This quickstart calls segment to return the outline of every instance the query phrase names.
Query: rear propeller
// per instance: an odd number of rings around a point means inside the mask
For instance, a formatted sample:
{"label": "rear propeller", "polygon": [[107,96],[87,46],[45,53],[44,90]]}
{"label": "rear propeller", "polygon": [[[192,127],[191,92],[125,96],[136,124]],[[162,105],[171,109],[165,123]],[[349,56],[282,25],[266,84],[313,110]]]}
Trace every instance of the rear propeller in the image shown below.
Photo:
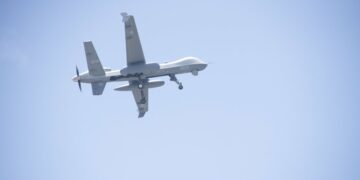
{"label": "rear propeller", "polygon": [[82,91],[81,82],[80,83],[79,72],[77,65],[76,68],[76,74],[78,78],[78,82],[77,80],[80,91]]}

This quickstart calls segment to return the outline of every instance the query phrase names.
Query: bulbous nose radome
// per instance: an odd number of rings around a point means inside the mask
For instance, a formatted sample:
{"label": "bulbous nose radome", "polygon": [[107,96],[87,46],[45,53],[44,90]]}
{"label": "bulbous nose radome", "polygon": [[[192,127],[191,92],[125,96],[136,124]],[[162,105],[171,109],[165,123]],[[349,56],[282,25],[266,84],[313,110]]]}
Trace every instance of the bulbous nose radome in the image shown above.
{"label": "bulbous nose radome", "polygon": [[200,64],[200,70],[204,70],[207,66],[207,63],[204,62]]}

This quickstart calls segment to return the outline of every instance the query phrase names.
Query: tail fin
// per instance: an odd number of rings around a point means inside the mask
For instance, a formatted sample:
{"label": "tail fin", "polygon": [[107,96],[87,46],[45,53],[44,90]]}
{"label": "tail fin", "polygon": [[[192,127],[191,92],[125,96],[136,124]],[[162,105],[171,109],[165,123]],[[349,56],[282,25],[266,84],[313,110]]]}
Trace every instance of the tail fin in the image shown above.
{"label": "tail fin", "polygon": [[95,83],[91,83],[92,89],[93,96],[94,95],[102,95],[104,88],[105,88],[106,82],[93,82]]}
{"label": "tail fin", "polygon": [[91,41],[86,41],[88,42],[84,42],[84,47],[86,55],[87,62],[89,73],[89,74],[93,76],[104,76],[105,74],[105,72],[101,63],[99,59],[95,49]]}

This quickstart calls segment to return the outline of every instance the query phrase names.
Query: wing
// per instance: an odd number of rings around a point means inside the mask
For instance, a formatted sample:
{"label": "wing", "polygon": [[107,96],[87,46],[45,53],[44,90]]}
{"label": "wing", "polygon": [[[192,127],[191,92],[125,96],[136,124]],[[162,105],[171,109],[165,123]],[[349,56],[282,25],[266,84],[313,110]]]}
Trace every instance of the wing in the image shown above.
{"label": "wing", "polygon": [[145,60],[142,48],[136,26],[135,21],[133,16],[129,15],[128,16],[126,12],[121,14],[123,17],[123,21],[125,25],[125,31],[126,45],[127,61],[127,65],[129,66],[135,64],[145,64]]}
{"label": "wing", "polygon": [[138,89],[140,88],[136,88],[132,90],[133,95],[138,108],[139,114],[139,118],[144,116],[145,114],[148,110],[148,88]]}
{"label": "wing", "polygon": [[102,94],[106,84],[106,82],[94,82],[96,83],[91,83],[92,89],[92,91],[93,95],[100,95]]}
{"label": "wing", "polygon": [[84,47],[86,55],[87,62],[89,73],[90,75],[97,76],[101,76],[105,75],[105,72],[101,63],[99,59],[95,49],[91,41],[87,41],[89,42],[84,42]]}

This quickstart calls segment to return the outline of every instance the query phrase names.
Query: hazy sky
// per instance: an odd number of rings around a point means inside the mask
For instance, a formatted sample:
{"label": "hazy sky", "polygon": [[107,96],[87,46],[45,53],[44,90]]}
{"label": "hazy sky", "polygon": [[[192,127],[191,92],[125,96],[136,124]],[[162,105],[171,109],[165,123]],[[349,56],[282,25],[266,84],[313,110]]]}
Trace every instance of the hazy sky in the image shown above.
{"label": "hazy sky", "polygon": [[[0,180],[97,180],[102,179],[141,180],[145,179],[160,180],[237,180],[241,179],[252,180],[305,180],[356,180],[360,179],[360,20],[360,2],[355,0],[324,1],[319,0],[275,1],[197,1],[191,0],[171,1],[33,1],[1,0],[0,5],[0,89]],[[75,64],[82,72],[87,69],[82,41],[92,40],[104,66],[119,69],[126,65],[124,29],[119,12],[125,11],[135,17],[144,52],[148,62],[160,62],[173,60],[187,56],[195,56],[211,64],[196,77],[189,74],[177,77],[184,83],[184,90],[179,91],[176,85],[165,77],[166,83],[164,87],[150,90],[149,111],[142,120],[137,118],[137,108],[130,92],[119,92],[112,90],[123,83],[108,84],[102,97],[91,96],[91,86],[84,84],[82,94],[71,79],[75,74]]]}

